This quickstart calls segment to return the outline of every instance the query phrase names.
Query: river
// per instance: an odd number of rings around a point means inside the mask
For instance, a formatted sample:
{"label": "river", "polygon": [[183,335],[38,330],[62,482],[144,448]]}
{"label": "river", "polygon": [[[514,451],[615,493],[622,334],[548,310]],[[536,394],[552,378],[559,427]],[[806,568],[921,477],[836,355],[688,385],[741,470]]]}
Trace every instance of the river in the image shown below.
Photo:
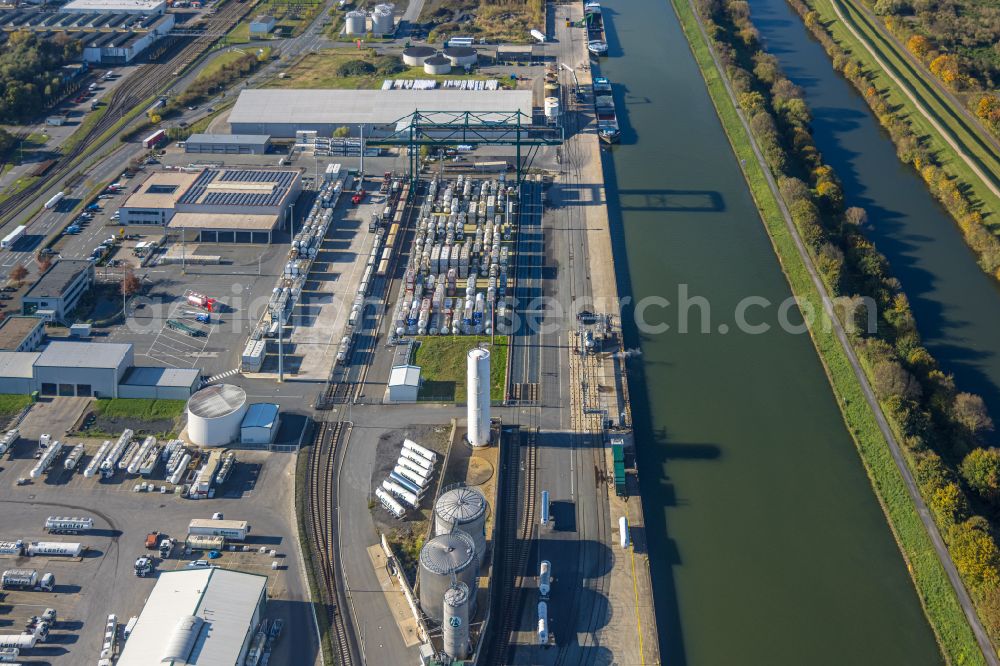
{"label": "river", "polygon": [[[605,162],[611,218],[624,293],[646,304],[651,296],[666,298],[673,306],[656,301],[644,311],[646,321],[671,325],[666,332],[633,329],[629,335],[644,351],[632,383],[642,486],[663,664],[761,664],[941,664],[941,658],[911,582],[808,336],[778,329],[777,305],[789,296],[789,288],[672,9],[665,0],[607,0],[610,52],[600,68],[616,85],[624,141]],[[678,301],[683,288],[710,303],[710,331],[680,333]],[[749,297],[764,297],[774,306],[750,308],[747,319],[773,326],[763,335],[736,331],[736,305]]]}
{"label": "river", "polygon": [[923,342],[945,370],[955,375],[957,389],[981,394],[995,420],[1000,421],[1000,286],[977,265],[974,253],[966,246],[959,229],[945,209],[935,201],[916,172],[899,161],[894,146],[854,87],[834,71],[830,60],[785,0],[751,0],[752,18],[771,53],[777,56],[790,79],[803,88],[814,115],[813,127],[815,140],[826,162],[832,166],[842,180],[847,205],[866,208],[870,222],[868,235],[890,262],[892,273],[899,278],[910,302]]}

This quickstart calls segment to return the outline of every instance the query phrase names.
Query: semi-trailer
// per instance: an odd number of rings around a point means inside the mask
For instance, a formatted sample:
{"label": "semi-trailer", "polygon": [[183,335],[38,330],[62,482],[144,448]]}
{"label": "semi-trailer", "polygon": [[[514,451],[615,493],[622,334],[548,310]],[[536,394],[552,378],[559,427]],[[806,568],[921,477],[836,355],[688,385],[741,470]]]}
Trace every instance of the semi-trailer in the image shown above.
{"label": "semi-trailer", "polygon": [[386,478],[382,483],[382,487],[389,492],[414,508],[419,508],[419,499],[416,494],[407,490],[398,484]]}
{"label": "semi-trailer", "polygon": [[10,569],[4,571],[0,577],[0,583],[3,589],[18,588],[34,588],[38,581],[38,572],[33,569]]}
{"label": "semi-trailer", "polygon": [[384,507],[397,518],[402,518],[405,514],[404,508],[382,488],[376,488],[376,495],[379,499]]}
{"label": "semi-trailer", "polygon": [[29,473],[30,478],[39,478],[46,472],[51,465],[62,448],[62,443],[57,440],[46,447],[39,460]]}
{"label": "semi-trailer", "polygon": [[45,520],[44,529],[50,533],[59,533],[87,531],[94,529],[94,519],[90,517],[68,517],[50,516]]}
{"label": "semi-trailer", "polygon": [[34,633],[28,634],[14,634],[0,635],[0,647],[4,648],[33,649],[38,642],[38,638]]}
{"label": "semi-trailer", "polygon": [[244,541],[251,528],[247,521],[208,519],[192,519],[189,524],[188,535],[222,536],[228,539],[236,541]]}
{"label": "semi-trailer", "polygon": [[420,445],[409,439],[404,439],[403,448],[405,448],[416,452],[426,458],[432,463],[436,463],[437,459],[437,454],[429,449]]}
{"label": "semi-trailer", "polygon": [[7,431],[0,440],[0,457],[13,447],[19,436],[19,430],[15,428]]}
{"label": "semi-trailer", "polygon": [[133,475],[138,474],[140,469],[146,461],[149,456],[150,452],[157,444],[157,439],[152,436],[147,436],[132,457],[127,467],[127,472]]}
{"label": "semi-trailer", "polygon": [[194,534],[187,537],[185,541],[185,545],[192,550],[222,550],[225,545],[225,537],[220,535],[211,536],[211,535]]}
{"label": "semi-trailer", "polygon": [[417,464],[420,468],[428,471],[428,474],[432,469],[434,465],[430,461],[414,451],[405,448],[401,450],[400,457],[407,459]]}
{"label": "semi-trailer", "polygon": [[104,460],[112,446],[112,442],[109,440],[105,440],[98,450],[96,454],[88,464],[83,473],[84,478],[91,478],[97,474]]}
{"label": "semi-trailer", "polygon": [[102,477],[108,478],[114,475],[115,467],[118,462],[121,458],[132,439],[133,431],[127,428],[121,435],[114,445],[110,448],[100,466]]}
{"label": "semi-trailer", "polygon": [[29,542],[26,547],[25,551],[28,556],[56,556],[79,557],[84,552],[84,547],[81,543],[63,542]]}
{"label": "semi-trailer", "polygon": [[85,447],[83,443],[78,443],[71,451],[64,462],[64,470],[74,470],[81,459],[85,451]]}
{"label": "semi-trailer", "polygon": [[44,209],[50,210],[56,207],[65,197],[65,192],[60,191],[48,200],[44,205]]}

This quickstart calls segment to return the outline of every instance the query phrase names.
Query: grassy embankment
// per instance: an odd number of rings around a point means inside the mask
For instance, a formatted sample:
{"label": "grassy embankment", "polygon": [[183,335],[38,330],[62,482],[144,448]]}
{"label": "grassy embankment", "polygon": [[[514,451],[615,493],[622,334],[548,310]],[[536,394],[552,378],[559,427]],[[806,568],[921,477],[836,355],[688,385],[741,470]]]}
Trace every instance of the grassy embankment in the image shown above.
{"label": "grassy embankment", "polygon": [[247,19],[239,23],[225,38],[225,44],[236,44],[247,43],[251,41],[249,30],[251,20],[260,15],[272,15],[276,20],[275,30],[269,35],[254,35],[252,40],[270,39],[278,37],[290,37],[300,34],[316,16],[323,7],[323,3],[312,0],[264,0],[256,5],[254,10],[249,14]]}
{"label": "grassy embankment", "polygon": [[0,396],[0,417],[9,417],[18,413],[30,404],[32,401],[30,396],[26,395],[5,394]]}
{"label": "grassy embankment", "polygon": [[482,346],[491,349],[491,400],[503,400],[507,365],[508,337],[498,335],[491,347],[489,336],[430,336],[418,337],[419,345],[415,353],[413,363],[421,367],[421,386],[418,399],[427,401],[464,403],[466,399],[467,352],[475,347]]}
{"label": "grassy embankment", "polygon": [[118,398],[114,399],[99,399],[95,401],[94,410],[98,415],[110,418],[122,418],[152,421],[176,419],[184,412],[186,402],[182,400]]}
{"label": "grassy embankment", "polygon": [[[983,658],[944,570],[919,517],[863,392],[844,351],[829,326],[810,326],[810,332],[847,425],[857,446],[867,472],[905,559],[926,613],[947,659],[955,664],[983,664]],[[809,302],[816,312],[822,312],[821,298],[796,247],[763,171],[752,150],[750,138],[745,131],[725,88],[720,72],[715,68],[708,46],[700,34],[694,11],[687,0],[671,0],[703,75],[706,85],[737,158],[743,163],[744,174],[784,272],[796,297]]]}

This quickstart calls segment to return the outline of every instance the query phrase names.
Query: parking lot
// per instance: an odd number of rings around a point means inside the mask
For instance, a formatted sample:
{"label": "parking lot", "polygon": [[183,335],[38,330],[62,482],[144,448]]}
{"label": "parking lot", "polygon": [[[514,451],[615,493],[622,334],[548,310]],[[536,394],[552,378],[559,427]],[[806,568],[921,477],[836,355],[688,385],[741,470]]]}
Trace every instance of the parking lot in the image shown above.
{"label": "parking lot", "polygon": [[[219,566],[268,575],[268,619],[283,618],[286,629],[270,663],[313,664],[317,655],[313,638],[293,628],[312,624],[294,528],[293,499],[294,455],[239,451],[236,469],[214,499],[194,501],[158,491],[163,480],[151,482],[154,492],[136,492],[141,479],[118,472],[112,479],[84,478],[81,472],[99,442],[88,440],[88,452],[74,473],[64,471],[61,457],[52,472],[26,486],[16,484],[34,464],[35,439],[20,439],[12,455],[0,460],[0,509],[5,517],[0,533],[0,541],[39,540],[83,543],[88,548],[81,558],[0,556],[0,569],[27,568],[55,574],[56,585],[53,591],[4,590],[0,609],[0,633],[20,633],[27,619],[53,607],[59,618],[47,641],[22,653],[20,660],[28,664],[77,665],[97,662],[108,613],[119,616],[119,632],[130,617],[139,614],[159,571],[184,568],[192,561],[207,557],[202,551],[188,552],[178,546],[166,559],[143,547],[147,533],[155,531],[183,542],[189,521],[222,512],[228,519],[245,520],[253,527],[244,547],[225,551],[211,562]],[[49,535],[43,529],[46,517],[54,515],[90,516],[95,519],[95,529],[86,533]],[[151,577],[139,578],[132,570],[138,556],[152,556],[156,566]]]}

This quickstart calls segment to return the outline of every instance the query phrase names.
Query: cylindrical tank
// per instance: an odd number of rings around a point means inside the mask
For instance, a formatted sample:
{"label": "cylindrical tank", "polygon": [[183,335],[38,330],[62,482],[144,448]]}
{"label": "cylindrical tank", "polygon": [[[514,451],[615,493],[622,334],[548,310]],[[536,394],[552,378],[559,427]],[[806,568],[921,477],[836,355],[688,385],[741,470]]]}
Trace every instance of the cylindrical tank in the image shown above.
{"label": "cylindrical tank", "polygon": [[425,59],[423,64],[425,73],[433,75],[442,75],[450,73],[452,66],[451,61],[446,57],[442,55],[435,55]]}
{"label": "cylindrical tank", "polygon": [[207,387],[193,394],[187,403],[188,421],[188,436],[192,443],[201,446],[215,446],[226,445],[238,439],[242,420],[247,410],[246,393],[242,388],[227,384],[215,384]]}
{"label": "cylindrical tank", "polygon": [[434,48],[427,46],[412,46],[403,50],[402,55],[402,60],[404,64],[413,67],[422,66],[427,58],[433,56],[436,52]]}
{"label": "cylindrical tank", "polygon": [[556,97],[546,97],[544,100],[544,114],[547,119],[553,119],[558,117],[559,113],[559,99]]}
{"label": "cylindrical tank", "polygon": [[364,12],[360,11],[351,11],[346,14],[346,25],[345,30],[346,34],[362,35],[366,33],[366,16]]}
{"label": "cylindrical tank", "polygon": [[394,30],[394,22],[393,15],[394,5],[385,3],[376,5],[372,14],[372,33],[379,35],[384,35],[391,34]]}
{"label": "cylindrical tank", "polygon": [[539,593],[542,597],[546,597],[549,595],[551,588],[551,563],[547,560],[542,560],[540,564],[538,587]]}
{"label": "cylindrical tank", "polygon": [[470,589],[465,583],[459,582],[449,587],[445,593],[443,603],[443,645],[445,653],[454,659],[464,659],[467,655],[470,642],[469,633],[469,619]]}
{"label": "cylindrical tank", "polygon": [[449,60],[453,66],[464,67],[475,65],[478,61],[478,53],[474,48],[465,46],[456,46],[452,47],[448,47],[444,49],[444,54]]}
{"label": "cylindrical tank", "polygon": [[472,446],[485,446],[489,444],[490,428],[490,353],[487,349],[477,348],[470,351],[467,358],[467,396],[468,440]]}
{"label": "cylindrical tank", "polygon": [[466,584],[470,591],[470,616],[474,611],[478,569],[475,553],[475,546],[471,537],[463,532],[454,533],[437,536],[427,541],[421,550],[419,558],[419,568],[420,604],[424,614],[439,624],[443,619],[443,601],[445,593],[455,580]]}
{"label": "cylindrical tank", "polygon": [[27,556],[60,556],[79,557],[82,553],[84,549],[82,543],[62,542],[40,542],[30,542],[26,549]]}
{"label": "cylindrical tank", "polygon": [[469,535],[473,540],[478,563],[482,564],[486,549],[485,526],[487,515],[487,502],[482,492],[475,488],[461,486],[442,493],[435,504],[435,534],[440,535],[460,531]]}
{"label": "cylindrical tank", "polygon": [[537,609],[538,616],[537,627],[537,637],[539,645],[547,645],[549,635],[548,626],[547,603],[544,601],[539,601]]}

